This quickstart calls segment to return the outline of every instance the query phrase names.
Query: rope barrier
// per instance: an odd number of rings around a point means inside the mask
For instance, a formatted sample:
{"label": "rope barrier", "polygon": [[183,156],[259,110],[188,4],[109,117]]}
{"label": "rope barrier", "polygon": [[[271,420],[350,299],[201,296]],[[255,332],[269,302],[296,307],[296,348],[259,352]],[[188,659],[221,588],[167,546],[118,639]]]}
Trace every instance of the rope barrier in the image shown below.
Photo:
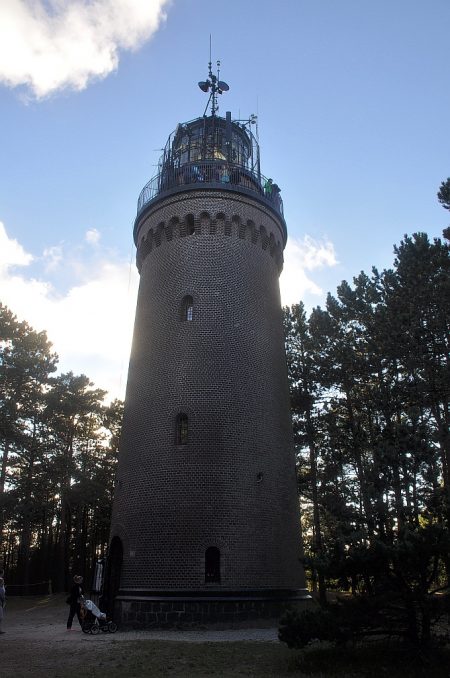
{"label": "rope barrier", "polygon": [[44,584],[48,585],[50,582],[50,580],[45,580],[43,581],[30,584],[11,584],[7,587],[9,588],[14,586],[15,587],[25,587],[36,586]]}
{"label": "rope barrier", "polygon": [[[5,585],[7,596],[22,595],[52,594],[52,585],[51,580],[44,580],[44,581],[27,584],[16,584],[18,583],[8,584],[6,581]],[[39,587],[39,591],[35,589]]]}

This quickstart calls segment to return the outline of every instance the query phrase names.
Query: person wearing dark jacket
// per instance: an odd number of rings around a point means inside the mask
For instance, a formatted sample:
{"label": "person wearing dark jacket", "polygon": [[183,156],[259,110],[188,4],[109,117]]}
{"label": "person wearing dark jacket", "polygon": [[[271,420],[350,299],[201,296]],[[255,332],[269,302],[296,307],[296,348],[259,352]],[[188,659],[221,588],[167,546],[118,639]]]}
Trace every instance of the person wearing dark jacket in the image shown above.
{"label": "person wearing dark jacket", "polygon": [[71,630],[74,616],[76,615],[81,626],[82,626],[81,607],[80,601],[80,597],[83,596],[83,586],[82,588],[83,577],[79,575],[75,575],[73,579],[74,583],[70,591],[70,594],[67,601],[70,607],[69,615],[67,621],[67,630]]}

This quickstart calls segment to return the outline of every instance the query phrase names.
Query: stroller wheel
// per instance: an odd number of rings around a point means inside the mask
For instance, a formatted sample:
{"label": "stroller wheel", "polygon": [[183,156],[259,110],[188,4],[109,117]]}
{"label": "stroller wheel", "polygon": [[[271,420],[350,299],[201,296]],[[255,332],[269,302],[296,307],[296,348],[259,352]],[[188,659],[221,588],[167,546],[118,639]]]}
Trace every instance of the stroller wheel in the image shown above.
{"label": "stroller wheel", "polygon": [[91,628],[91,634],[96,635],[100,632],[100,628],[97,624],[93,624]]}
{"label": "stroller wheel", "polygon": [[91,631],[91,624],[87,623],[83,623],[82,627],[82,631],[87,634],[89,634]]}
{"label": "stroller wheel", "polygon": [[108,624],[108,631],[111,633],[115,633],[117,630],[117,624],[114,622],[110,621]]}

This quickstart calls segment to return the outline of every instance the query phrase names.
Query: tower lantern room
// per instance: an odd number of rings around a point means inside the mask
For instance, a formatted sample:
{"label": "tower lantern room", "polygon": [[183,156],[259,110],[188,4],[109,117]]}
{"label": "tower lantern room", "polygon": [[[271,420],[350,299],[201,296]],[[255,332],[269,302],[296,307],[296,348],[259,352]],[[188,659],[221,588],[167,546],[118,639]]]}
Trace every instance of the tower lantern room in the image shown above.
{"label": "tower lantern room", "polygon": [[174,135],[172,144],[168,151],[168,158],[172,158],[174,163],[180,166],[191,162],[224,161],[252,170],[259,155],[258,148],[252,135],[247,131],[245,125],[231,122],[231,113],[227,112],[225,119],[215,116],[204,117],[182,125],[178,125],[177,129]]}
{"label": "tower lantern room", "polygon": [[272,180],[261,174],[259,145],[252,131],[253,126],[257,124],[256,116],[252,115],[248,120],[232,120],[231,112],[227,112],[225,118],[214,115],[206,116],[178,125],[175,131],[168,138],[158,164],[158,172],[143,188],[138,200],[138,217],[146,206],[162,193],[183,186],[197,184],[219,184],[219,188],[244,189],[257,194],[268,201],[270,205],[283,216],[283,206],[279,187]]}

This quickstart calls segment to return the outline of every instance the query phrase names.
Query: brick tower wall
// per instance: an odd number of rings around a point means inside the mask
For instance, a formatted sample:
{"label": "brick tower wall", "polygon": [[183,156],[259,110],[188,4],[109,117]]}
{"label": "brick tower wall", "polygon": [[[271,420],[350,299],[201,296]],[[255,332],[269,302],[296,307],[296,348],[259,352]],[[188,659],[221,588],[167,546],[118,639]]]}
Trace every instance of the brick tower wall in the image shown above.
{"label": "brick tower wall", "polygon": [[[263,202],[232,192],[195,189],[160,200],[141,219],[136,228],[137,260],[141,276],[128,380],[111,534],[121,538],[124,549],[120,592],[179,592],[296,590],[303,587],[299,518],[278,276],[283,262],[284,224]],[[221,584],[205,584],[205,550],[212,545],[221,551]],[[183,411],[189,419],[188,443],[176,445],[176,416]],[[193,320],[183,322],[180,309],[186,294],[193,297]]]}

